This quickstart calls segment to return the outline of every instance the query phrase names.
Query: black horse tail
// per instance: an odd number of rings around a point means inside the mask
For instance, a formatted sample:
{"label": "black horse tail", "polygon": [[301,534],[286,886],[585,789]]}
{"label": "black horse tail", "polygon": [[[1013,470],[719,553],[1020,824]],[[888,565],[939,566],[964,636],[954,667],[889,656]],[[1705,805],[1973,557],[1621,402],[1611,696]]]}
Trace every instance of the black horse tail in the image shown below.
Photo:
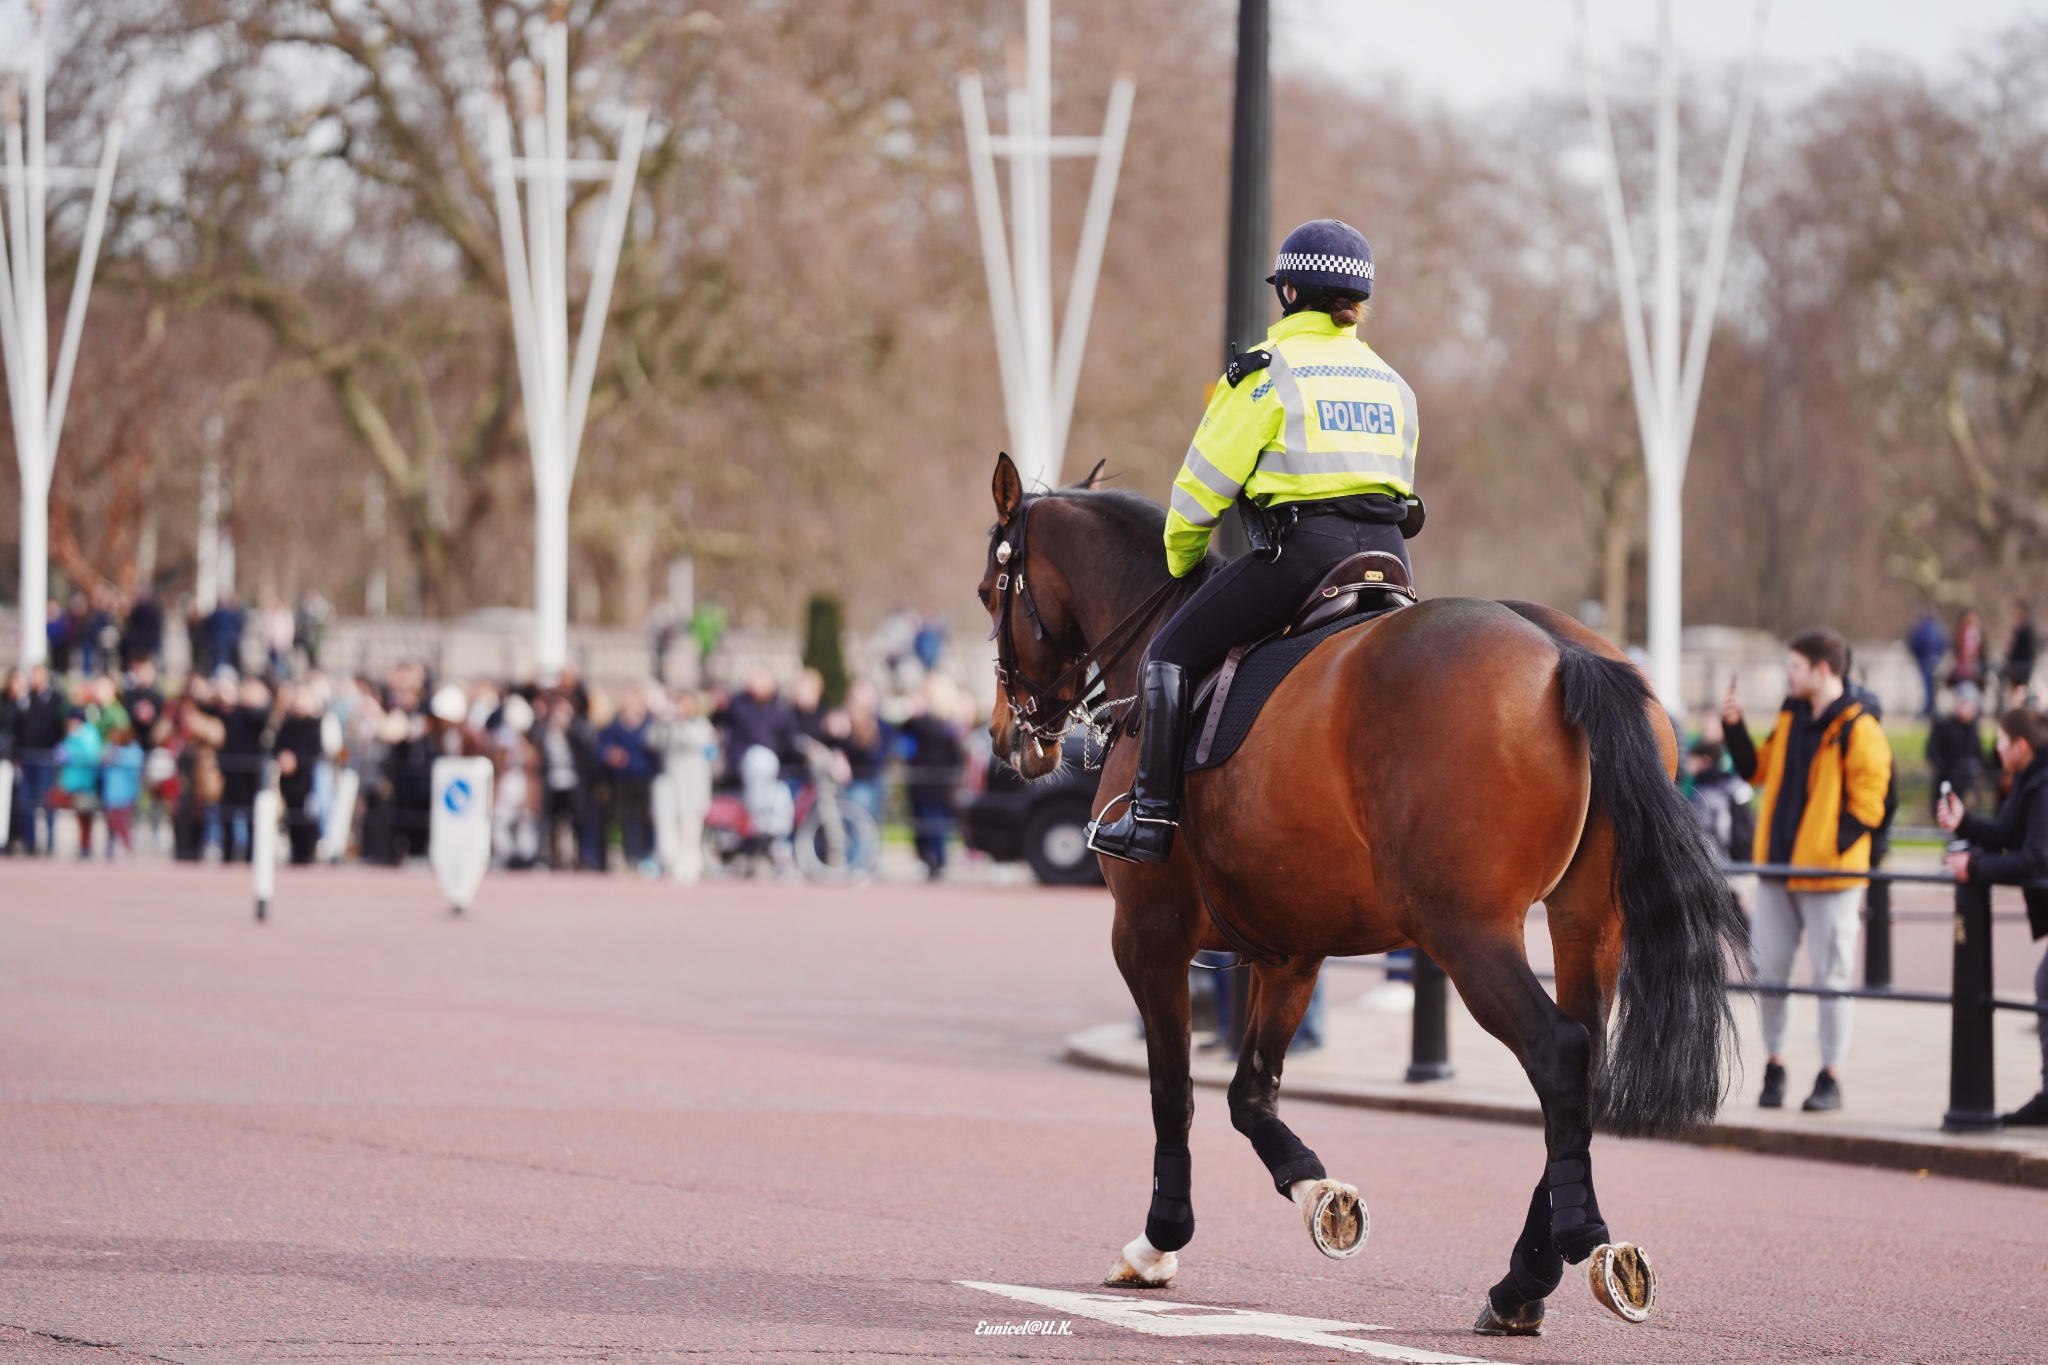
{"label": "black horse tail", "polygon": [[1622,910],[1623,946],[1615,1016],[1606,1067],[1596,1086],[1593,1117],[1601,1126],[1624,1136],[1669,1136],[1712,1121],[1726,1095],[1735,1058],[1734,1025],[1724,984],[1732,962],[1741,962],[1748,932],[1714,847],[1669,777],[1647,711],[1653,695],[1637,668],[1562,639],[1559,675],[1566,717],[1588,738],[1592,800],[1611,821],[1615,839],[1613,875]]}

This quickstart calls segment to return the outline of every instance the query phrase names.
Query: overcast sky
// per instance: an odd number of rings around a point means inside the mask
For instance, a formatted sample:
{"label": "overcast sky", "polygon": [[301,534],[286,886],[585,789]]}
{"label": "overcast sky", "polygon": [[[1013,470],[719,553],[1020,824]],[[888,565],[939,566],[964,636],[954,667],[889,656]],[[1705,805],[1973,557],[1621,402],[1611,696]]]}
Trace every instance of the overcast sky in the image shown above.
{"label": "overcast sky", "polygon": [[[1342,74],[1399,75],[1415,93],[1471,108],[1576,79],[1572,0],[1275,0],[1277,64],[1301,64]],[[2021,20],[2048,16],[2048,0],[1775,0],[1766,32],[1765,53],[1778,73],[1818,81],[1868,55],[1921,64],[1937,71],[1955,70],[1958,51]],[[1754,0],[1675,0],[1675,28],[1687,58],[1718,64],[1743,55]],[[1591,0],[1594,26],[1609,53],[1654,39],[1658,0]]]}

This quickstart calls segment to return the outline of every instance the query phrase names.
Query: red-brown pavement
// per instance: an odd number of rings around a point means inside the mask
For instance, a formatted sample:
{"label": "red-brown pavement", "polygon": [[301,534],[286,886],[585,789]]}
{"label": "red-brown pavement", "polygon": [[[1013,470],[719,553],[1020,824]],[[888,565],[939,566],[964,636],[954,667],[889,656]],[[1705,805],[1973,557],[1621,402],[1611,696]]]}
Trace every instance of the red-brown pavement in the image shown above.
{"label": "red-brown pavement", "polygon": [[[468,918],[450,919],[426,875],[355,870],[284,873],[271,924],[251,923],[245,875],[220,869],[12,864],[0,869],[0,1358],[182,1361],[819,1359],[1307,1361],[1351,1356],[1265,1337],[1159,1337],[962,1287],[962,1279],[1087,1293],[1143,1220],[1151,1143],[1143,1083],[1059,1065],[1062,1035],[1130,1008],[1109,958],[1106,896],[984,887],[668,885],[575,877],[493,877]],[[1540,1340],[1479,1339],[1467,1331],[1485,1286],[1497,1276],[1542,1160],[1538,1133],[1522,1128],[1296,1103],[1288,1116],[1336,1175],[1362,1185],[1374,1217],[1366,1253],[1344,1264],[1319,1258],[1212,1092],[1201,1092],[1194,1144],[1199,1228],[1172,1300],[1378,1325],[1351,1340],[1509,1361],[2030,1360],[2048,1359],[2048,1193],[1657,1143],[1596,1143],[1601,1201],[1618,1233],[1650,1248],[1663,1277],[1658,1317],[1638,1328],[1611,1319],[1569,1278]],[[1070,1337],[977,1336],[977,1323],[1072,1318]]]}

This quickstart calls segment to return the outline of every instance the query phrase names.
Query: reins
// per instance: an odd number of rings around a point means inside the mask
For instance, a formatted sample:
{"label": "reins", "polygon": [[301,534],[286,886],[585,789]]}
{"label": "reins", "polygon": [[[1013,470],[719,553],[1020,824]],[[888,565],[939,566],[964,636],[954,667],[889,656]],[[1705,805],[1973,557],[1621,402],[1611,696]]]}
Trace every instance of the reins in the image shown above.
{"label": "reins", "polygon": [[[998,604],[992,636],[997,646],[996,674],[1006,690],[1015,728],[1042,748],[1060,743],[1079,724],[1102,736],[1093,711],[1086,705],[1094,691],[1145,637],[1146,630],[1187,585],[1187,580],[1169,578],[1091,646],[1086,644],[1078,659],[1050,683],[1041,685],[1023,675],[1017,664],[1011,634],[1012,602],[1021,601],[1037,639],[1045,639],[1045,629],[1025,576],[1026,539],[1031,502],[1022,503],[1011,525],[1001,528],[994,554],[998,572],[995,582]],[[1124,698],[1105,704],[1112,707],[1134,699]],[[1027,704],[1019,705],[1018,695],[1028,696]]]}

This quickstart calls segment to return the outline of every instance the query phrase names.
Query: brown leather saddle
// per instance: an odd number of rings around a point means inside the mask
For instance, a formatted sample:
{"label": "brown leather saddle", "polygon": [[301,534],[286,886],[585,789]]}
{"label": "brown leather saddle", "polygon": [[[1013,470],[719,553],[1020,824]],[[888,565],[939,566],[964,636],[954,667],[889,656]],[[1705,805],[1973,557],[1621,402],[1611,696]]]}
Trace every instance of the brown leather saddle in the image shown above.
{"label": "brown leather saddle", "polygon": [[1206,700],[1208,712],[1193,760],[1197,765],[1207,763],[1229,696],[1231,684],[1245,655],[1274,639],[1303,635],[1350,617],[1378,613],[1413,604],[1418,598],[1408,569],[1399,556],[1385,551],[1366,551],[1350,556],[1333,566],[1297,606],[1287,626],[1267,637],[1232,649],[1217,670],[1202,681],[1195,694],[1192,711],[1199,712]]}
{"label": "brown leather saddle", "polygon": [[1367,551],[1350,556],[1333,567],[1297,609],[1291,622],[1280,634],[1284,636],[1304,634],[1342,618],[1364,612],[1412,604],[1418,598],[1407,567],[1397,555],[1384,551]]}

